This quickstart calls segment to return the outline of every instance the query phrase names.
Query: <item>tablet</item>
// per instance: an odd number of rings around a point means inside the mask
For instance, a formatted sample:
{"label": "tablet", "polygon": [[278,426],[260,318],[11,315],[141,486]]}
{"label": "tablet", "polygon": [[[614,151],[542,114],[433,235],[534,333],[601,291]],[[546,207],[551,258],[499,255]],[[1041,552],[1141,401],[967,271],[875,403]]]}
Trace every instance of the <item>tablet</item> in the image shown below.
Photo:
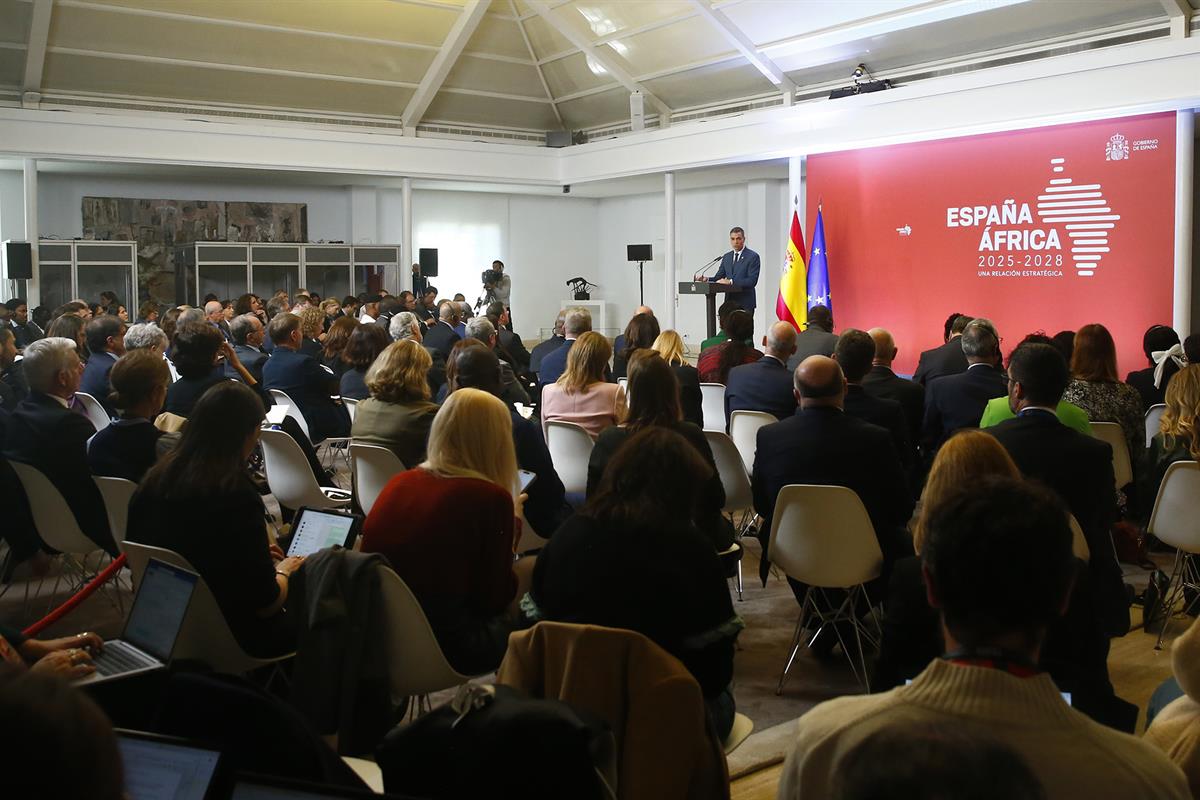
{"label": "tablet", "polygon": [[122,762],[127,794],[131,800],[208,800],[220,794],[216,788],[221,762],[221,753],[217,748],[187,740],[135,731],[117,729],[118,747]]}
{"label": "tablet", "polygon": [[297,513],[292,526],[292,538],[287,552],[288,556],[307,556],[320,550],[336,546],[351,549],[361,529],[363,519],[361,515],[332,510],[303,507]]}

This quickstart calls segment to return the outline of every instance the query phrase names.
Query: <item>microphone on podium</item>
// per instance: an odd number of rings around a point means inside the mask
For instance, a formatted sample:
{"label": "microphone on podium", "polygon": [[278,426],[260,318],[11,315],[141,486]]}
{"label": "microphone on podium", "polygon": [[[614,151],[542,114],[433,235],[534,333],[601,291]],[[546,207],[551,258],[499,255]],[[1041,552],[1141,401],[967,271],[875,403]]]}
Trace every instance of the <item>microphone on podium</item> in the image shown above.
{"label": "microphone on podium", "polygon": [[693,281],[698,281],[701,274],[703,273],[713,265],[719,262],[723,257],[723,253],[709,262],[694,273]]}

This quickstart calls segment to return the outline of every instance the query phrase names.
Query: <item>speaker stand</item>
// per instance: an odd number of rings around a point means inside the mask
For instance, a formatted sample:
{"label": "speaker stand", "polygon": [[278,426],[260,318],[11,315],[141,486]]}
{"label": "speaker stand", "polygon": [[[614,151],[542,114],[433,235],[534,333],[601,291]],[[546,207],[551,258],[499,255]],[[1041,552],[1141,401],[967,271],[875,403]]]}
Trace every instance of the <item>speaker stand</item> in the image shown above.
{"label": "speaker stand", "polygon": [[643,306],[645,305],[644,300],[644,261],[638,261],[639,279],[639,305]]}

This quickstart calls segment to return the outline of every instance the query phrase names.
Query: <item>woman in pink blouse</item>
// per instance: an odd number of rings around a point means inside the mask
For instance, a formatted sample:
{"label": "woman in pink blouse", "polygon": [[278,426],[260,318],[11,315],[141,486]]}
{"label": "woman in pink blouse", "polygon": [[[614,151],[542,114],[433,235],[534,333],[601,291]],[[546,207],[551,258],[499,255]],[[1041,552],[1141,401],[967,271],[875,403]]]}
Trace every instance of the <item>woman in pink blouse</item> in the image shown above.
{"label": "woman in pink blouse", "polygon": [[552,420],[580,424],[594,439],[605,429],[620,422],[626,414],[626,402],[623,388],[605,380],[605,371],[612,354],[612,347],[603,335],[589,330],[574,341],[568,354],[565,373],[555,382],[543,388],[541,398],[541,418],[544,424]]}

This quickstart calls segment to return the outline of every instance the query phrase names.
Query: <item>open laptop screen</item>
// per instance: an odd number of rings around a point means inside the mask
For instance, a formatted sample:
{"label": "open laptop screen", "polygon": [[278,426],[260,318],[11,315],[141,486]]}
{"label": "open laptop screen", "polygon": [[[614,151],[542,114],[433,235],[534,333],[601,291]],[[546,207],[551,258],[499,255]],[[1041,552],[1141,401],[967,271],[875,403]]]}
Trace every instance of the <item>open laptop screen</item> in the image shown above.
{"label": "open laptop screen", "polygon": [[293,522],[294,532],[288,551],[287,556],[307,556],[320,550],[335,546],[352,547],[360,526],[361,517],[355,515],[329,511],[325,511],[304,507]]}
{"label": "open laptop screen", "polygon": [[148,563],[137,592],[122,639],[163,662],[168,662],[199,576],[191,572],[151,558]]}
{"label": "open laptop screen", "polygon": [[220,757],[219,751],[164,739],[147,734],[119,731],[118,744],[123,764],[127,794],[131,800],[204,800],[214,777]]}

